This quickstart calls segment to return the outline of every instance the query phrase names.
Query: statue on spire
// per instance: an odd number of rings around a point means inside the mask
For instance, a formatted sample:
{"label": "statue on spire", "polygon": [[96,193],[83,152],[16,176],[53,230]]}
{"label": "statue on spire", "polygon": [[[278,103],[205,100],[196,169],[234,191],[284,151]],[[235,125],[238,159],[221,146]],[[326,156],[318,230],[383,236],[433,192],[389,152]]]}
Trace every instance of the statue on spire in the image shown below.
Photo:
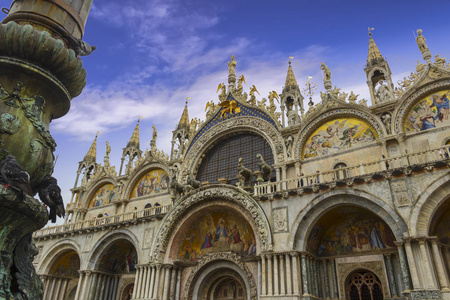
{"label": "statue on spire", "polygon": [[330,69],[326,66],[324,62],[322,62],[321,65],[320,69],[323,70],[323,77],[324,85],[326,90],[330,90],[332,88],[331,79],[331,73]]}
{"label": "statue on spire", "polygon": [[151,150],[156,149],[156,144],[157,134],[157,130],[155,125],[152,125],[153,130],[151,144],[150,142],[151,148]]}
{"label": "statue on spire", "polygon": [[428,47],[427,46],[425,37],[422,34],[422,29],[418,29],[417,31],[418,35],[416,38],[416,42],[422,54],[423,58],[423,59],[427,61],[431,59],[431,53]]}
{"label": "statue on spire", "polygon": [[[228,62],[229,74],[228,79],[229,87],[229,91],[234,91],[236,82],[236,76],[235,69],[237,64],[234,55],[231,56],[231,61]],[[222,99],[221,101],[223,101]]]}

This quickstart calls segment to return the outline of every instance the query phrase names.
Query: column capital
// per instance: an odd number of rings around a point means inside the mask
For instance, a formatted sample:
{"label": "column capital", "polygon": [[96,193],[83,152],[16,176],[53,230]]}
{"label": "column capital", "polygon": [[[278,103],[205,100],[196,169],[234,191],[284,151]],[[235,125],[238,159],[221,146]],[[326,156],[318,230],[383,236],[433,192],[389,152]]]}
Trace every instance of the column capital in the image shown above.
{"label": "column capital", "polygon": [[284,261],[285,254],[281,254],[279,255],[280,259],[280,260]]}
{"label": "column capital", "polygon": [[266,254],[265,256],[269,259],[270,259],[275,255],[273,254]]}
{"label": "column capital", "polygon": [[434,244],[439,245],[439,241],[438,237],[434,236],[428,238],[431,243]]}
{"label": "column capital", "polygon": [[397,247],[398,248],[402,247],[404,243],[403,241],[394,241],[394,243]]}
{"label": "column capital", "polygon": [[171,265],[164,265],[164,268],[170,270],[174,267]]}
{"label": "column capital", "polygon": [[294,251],[292,251],[291,250],[290,255],[294,257],[294,256],[297,257],[299,256],[299,253]]}
{"label": "column capital", "polygon": [[426,241],[427,243],[428,238],[426,237],[420,237],[422,238],[418,238],[417,240],[420,246],[421,245],[425,245]]}

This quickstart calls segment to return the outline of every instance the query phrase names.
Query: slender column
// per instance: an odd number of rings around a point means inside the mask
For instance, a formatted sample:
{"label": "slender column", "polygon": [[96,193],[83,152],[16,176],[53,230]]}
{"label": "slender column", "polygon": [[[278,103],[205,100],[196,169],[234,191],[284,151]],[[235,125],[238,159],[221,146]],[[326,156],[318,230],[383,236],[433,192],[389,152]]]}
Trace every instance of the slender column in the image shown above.
{"label": "slender column", "polygon": [[135,281],[132,298],[135,299],[139,299],[139,294],[140,282],[139,277],[140,279],[141,270],[142,270],[140,265],[137,265],[136,268],[136,272]]}
{"label": "slender column", "polygon": [[84,271],[85,273],[84,279],[83,286],[80,292],[80,298],[78,299],[86,299],[88,291],[89,283],[90,281],[91,271]]}
{"label": "slender column", "polygon": [[272,256],[270,253],[268,256],[267,254],[268,262],[268,271],[267,269],[268,274],[268,278],[267,282],[268,286],[268,291],[267,295],[273,295],[273,284],[272,275],[273,271],[272,266]]}
{"label": "slender column", "polygon": [[176,277],[178,270],[175,266],[172,269],[171,277],[170,281],[169,298],[170,299],[174,299],[175,297],[176,279],[177,279]]}
{"label": "slender column", "polygon": [[110,295],[111,281],[111,277],[109,276],[107,276],[105,280],[106,281],[105,286],[105,290],[104,299],[111,299]]}
{"label": "slender column", "polygon": [[427,284],[425,285],[429,288],[435,288],[434,283],[432,276],[432,271],[434,273],[431,267],[428,254],[427,248],[426,239],[421,239],[418,241],[419,245],[423,259],[424,264],[425,268],[426,278]]}
{"label": "slender column", "polygon": [[444,291],[449,291],[449,284],[448,279],[446,275],[446,273],[444,269],[444,263],[441,256],[441,251],[440,251],[437,238],[432,238],[431,241],[432,249],[435,263],[438,275],[438,277],[441,289],[446,290]]}
{"label": "slender column", "polygon": [[90,300],[94,299],[94,295],[96,290],[96,286],[98,274],[95,271],[92,276],[91,282],[88,294],[88,299]]}
{"label": "slender column", "polygon": [[144,297],[145,299],[149,298],[151,294],[150,291],[152,282],[151,279],[153,275],[153,266],[148,265],[150,266],[148,266],[149,273],[147,277],[146,287],[145,290]]}
{"label": "slender column", "polygon": [[175,300],[179,300],[180,298],[181,279],[181,277],[182,269],[178,269],[177,274],[177,278],[175,294]]}
{"label": "slender column", "polygon": [[172,266],[168,265],[166,265],[165,267],[164,265],[165,271],[165,277],[164,282],[163,295],[162,299],[164,300],[168,300],[169,287],[170,281],[170,274]]}
{"label": "slender column", "polygon": [[100,286],[101,286],[101,282],[102,278],[103,275],[99,273],[96,273],[96,278],[97,278],[95,283],[92,287],[92,299],[95,300],[98,298],[100,291],[99,285]]}
{"label": "slender column", "polygon": [[391,290],[391,296],[393,297],[398,296],[397,293],[396,283],[395,280],[393,267],[391,259],[391,254],[385,254],[385,259],[387,271],[388,279],[389,277],[389,282]]}
{"label": "slender column", "polygon": [[145,294],[148,278],[148,266],[143,266],[143,271],[140,279],[138,280],[141,282],[140,291],[140,296],[141,298],[145,298]]}
{"label": "slender column", "polygon": [[325,282],[325,299],[330,299],[330,280],[328,276],[328,261],[327,259],[323,261],[323,279]]}
{"label": "slender column", "polygon": [[335,298],[338,299],[339,299],[339,294],[337,278],[337,274],[336,269],[335,262],[333,259],[331,262],[332,274],[333,278],[333,282],[335,289]]}
{"label": "slender column", "polygon": [[112,295],[111,299],[116,299],[118,287],[119,282],[120,278],[119,276],[114,276],[114,279],[112,287]]}
{"label": "slender column", "polygon": [[158,293],[160,278],[160,273],[161,265],[157,265],[156,268],[155,283],[152,295],[152,298],[156,298]]}
{"label": "slender column", "polygon": [[56,281],[55,285],[55,289],[54,289],[52,297],[55,299],[57,299],[59,294],[62,280],[61,278],[56,278],[55,281]]}
{"label": "slender column", "polygon": [[287,252],[285,257],[286,259],[286,291],[287,295],[292,295],[292,280],[291,261],[291,254]]}
{"label": "slender column", "polygon": [[50,278],[52,277],[44,275],[45,280],[43,284],[43,286],[45,286],[44,290],[43,299],[47,299],[46,298],[48,294],[49,286]]}
{"label": "slender column", "polygon": [[400,267],[401,271],[401,276],[403,288],[403,293],[408,293],[412,289],[411,284],[411,278],[409,274],[408,265],[404,248],[403,247],[403,243],[401,242],[395,242],[396,245],[398,250]]}
{"label": "slender column", "polygon": [[156,268],[155,266],[150,267],[152,268],[152,272],[150,281],[149,286],[150,284],[150,288],[148,297],[151,298],[152,298],[154,287]]}
{"label": "slender column", "polygon": [[314,281],[313,279],[314,285],[315,295],[319,297],[319,288],[318,281],[319,283],[318,269],[318,264],[317,260],[313,259],[312,261],[312,265],[313,269]]}
{"label": "slender column", "polygon": [[284,109],[285,111],[285,106],[283,105],[280,106],[281,111],[282,121],[282,127],[285,127],[285,114]]}
{"label": "slender column", "polygon": [[285,269],[285,263],[284,258],[285,254],[283,253],[284,254],[280,254],[279,259],[280,257],[280,263],[279,261],[280,269],[280,294],[282,295],[286,295],[285,284],[285,272],[284,267]]}
{"label": "slender column", "polygon": [[261,295],[266,295],[266,275],[266,256],[262,254],[261,257]]}
{"label": "slender column", "polygon": [[281,181],[281,168],[279,167],[277,167],[275,168],[276,172],[276,180],[277,182]]}
{"label": "slender column", "polygon": [[302,274],[303,290],[303,294],[304,296],[308,296],[309,292],[308,285],[308,277],[307,262],[307,258],[303,253],[301,256],[301,264]]}
{"label": "slender column", "polygon": [[279,295],[279,277],[278,260],[278,254],[274,254],[273,258],[274,266],[274,295]]}
{"label": "slender column", "polygon": [[297,252],[293,252],[291,253],[292,263],[292,275],[293,287],[293,291],[294,295],[300,295],[299,283],[300,281],[299,282],[298,258],[298,254]]}
{"label": "slender column", "polygon": [[104,299],[105,290],[107,282],[108,276],[106,274],[102,274],[101,277],[101,284],[96,285],[100,288],[99,298],[97,298],[101,300]]}
{"label": "slender column", "polygon": [[74,300],[75,299],[79,299],[80,292],[81,292],[85,277],[85,272],[83,271],[78,271],[80,275],[79,276],[78,285],[77,283],[77,288],[75,296]]}
{"label": "slender column", "polygon": [[313,282],[313,274],[311,265],[311,261],[310,257],[307,256],[306,259],[307,276],[308,278],[307,285],[308,283],[308,291],[310,295],[314,295],[314,290],[312,280]]}
{"label": "slender column", "polygon": [[53,294],[55,286],[55,279],[54,277],[50,277],[50,282],[49,286],[50,284],[50,289],[48,291],[47,295],[47,299],[53,299]]}
{"label": "slender column", "polygon": [[60,292],[60,299],[65,299],[65,295],[67,286],[69,281],[71,280],[69,279],[64,279],[62,283],[61,289]]}

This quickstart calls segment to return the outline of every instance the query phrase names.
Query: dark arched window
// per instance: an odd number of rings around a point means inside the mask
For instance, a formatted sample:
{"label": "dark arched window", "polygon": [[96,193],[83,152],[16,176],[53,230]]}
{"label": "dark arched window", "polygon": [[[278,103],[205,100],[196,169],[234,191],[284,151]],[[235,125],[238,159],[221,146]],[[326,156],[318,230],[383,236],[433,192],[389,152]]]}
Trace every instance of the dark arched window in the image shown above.
{"label": "dark arched window", "polygon": [[[224,178],[228,180],[230,184],[235,185],[237,181],[237,169],[239,157],[243,157],[243,162],[245,167],[252,170],[253,172],[259,170],[258,164],[259,160],[255,157],[259,152],[262,156],[267,164],[273,165],[274,161],[272,150],[266,141],[260,136],[248,133],[228,137],[219,141],[211,150],[207,152],[205,157],[202,162],[197,173],[197,180],[203,182],[207,181],[211,183],[217,183],[219,179]],[[275,178],[275,172],[272,172],[273,181]],[[256,176],[253,180],[256,181]]]}
{"label": "dark arched window", "polygon": [[347,294],[349,300],[383,300],[382,287],[378,277],[371,272],[367,271],[361,271],[353,274],[349,279],[347,285]]}
{"label": "dark arched window", "polygon": [[336,174],[336,180],[341,180],[347,178],[348,176],[347,170],[339,170],[339,169],[345,168],[348,166],[344,163],[339,163],[334,166],[335,171],[336,170],[338,170],[335,174]]}

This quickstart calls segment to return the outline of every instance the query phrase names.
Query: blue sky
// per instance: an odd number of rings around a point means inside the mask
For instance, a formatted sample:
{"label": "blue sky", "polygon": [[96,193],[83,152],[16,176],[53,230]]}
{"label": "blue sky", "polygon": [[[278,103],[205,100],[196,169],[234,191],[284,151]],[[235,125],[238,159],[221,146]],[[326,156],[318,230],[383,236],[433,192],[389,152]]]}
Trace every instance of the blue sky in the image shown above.
{"label": "blue sky", "polygon": [[353,91],[361,97],[369,98],[364,71],[368,47],[368,27],[374,27],[373,38],[390,65],[394,82],[414,71],[417,60],[422,60],[413,35],[421,27],[432,54],[450,58],[449,23],[439,12],[449,12],[450,1],[274,1],[134,0],[94,0],[86,26],[84,40],[98,48],[92,55],[82,58],[88,74],[86,88],[80,96],[72,100],[71,111],[65,116],[52,122],[51,131],[58,144],[55,155],[59,155],[54,174],[63,189],[65,202],[70,201],[70,189],[74,184],[78,162],[84,157],[97,131],[101,132],[98,138],[97,162],[102,162],[105,151],[105,142],[109,141],[112,147],[111,162],[119,170],[122,151],[130,137],[138,118],[142,117],[140,126],[141,150],[149,148],[153,124],[158,128],[157,148],[169,151],[172,132],[181,115],[186,97],[190,97],[189,109],[190,117],[205,119],[204,110],[206,102],[212,99],[217,103],[216,91],[218,84],[227,80],[227,62],[232,54],[237,55],[236,75],[244,74],[247,82],[243,89],[247,91],[254,83],[263,97],[267,97],[269,91],[274,90],[280,93],[284,84],[289,56],[293,56],[292,64],[298,82],[301,87],[310,75],[323,88],[319,63],[323,61],[331,68],[333,84],[348,92]]}

